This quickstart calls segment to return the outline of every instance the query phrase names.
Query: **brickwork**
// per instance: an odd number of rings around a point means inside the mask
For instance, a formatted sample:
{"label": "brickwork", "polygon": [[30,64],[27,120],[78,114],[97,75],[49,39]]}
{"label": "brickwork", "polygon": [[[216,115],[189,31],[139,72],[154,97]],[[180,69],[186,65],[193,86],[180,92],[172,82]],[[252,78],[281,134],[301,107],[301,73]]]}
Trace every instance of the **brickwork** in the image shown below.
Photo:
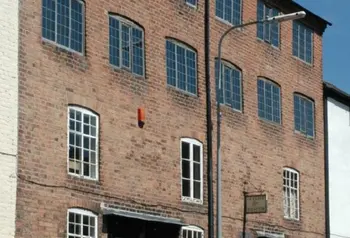
{"label": "brickwork", "polygon": [[[201,0],[197,9],[190,8],[182,1],[173,0],[135,1],[85,1],[86,49],[84,56],[68,52],[41,40],[41,1],[22,2],[20,12],[20,50],[19,179],[17,208],[16,237],[65,237],[67,208],[80,206],[98,213],[102,202],[126,209],[180,218],[186,223],[205,228],[207,235],[207,204],[206,165],[204,168],[204,205],[196,205],[181,202],[180,138],[187,137],[198,139],[206,149],[204,54],[204,6]],[[243,69],[244,108],[243,113],[237,113],[227,108],[223,109],[223,208],[224,238],[240,232],[243,205],[242,194],[244,186],[248,191],[263,190],[269,195],[269,213],[262,216],[249,216],[249,228],[256,227],[257,223],[271,225],[295,237],[323,237],[324,228],[322,98],[322,45],[320,36],[314,36],[314,66],[310,66],[291,56],[291,22],[281,24],[281,49],[276,49],[256,39],[256,27],[233,32],[225,41],[223,57]],[[100,115],[100,161],[98,182],[84,180],[67,175],[67,108],[70,103],[89,108]],[[136,77],[124,70],[111,69],[108,59],[108,12],[116,13],[138,22],[145,30],[145,54],[146,78]],[[175,38],[188,44],[197,51],[198,83],[198,96],[188,95],[166,86],[165,51],[165,37]],[[280,84],[282,89],[282,125],[273,125],[258,119],[256,81],[258,76],[265,76]],[[283,219],[282,200],[282,166],[293,167],[300,171],[301,217],[300,222],[290,222]],[[316,110],[316,140],[309,140],[295,133],[293,127],[293,91],[304,93],[315,100]],[[211,75],[214,79],[214,62],[219,34],[229,27],[215,18],[214,0],[211,6]],[[256,17],[256,2],[244,1],[243,21]],[[146,111],[146,123],[143,129],[137,127],[137,107],[144,107]],[[204,148],[204,165],[207,160]],[[99,215],[99,226],[103,220]],[[212,92],[216,87],[212,83]],[[213,116],[215,111],[213,99]]]}
{"label": "brickwork", "polygon": [[18,104],[18,1],[14,1],[0,0],[0,36],[2,45],[0,49],[0,95],[1,99],[0,104],[0,162],[1,160],[0,169],[1,169],[0,178],[1,183],[0,190],[1,197],[0,202],[0,236],[5,238],[14,237],[15,231],[15,216],[16,194],[16,185],[17,181],[16,177],[17,161],[17,126]]}

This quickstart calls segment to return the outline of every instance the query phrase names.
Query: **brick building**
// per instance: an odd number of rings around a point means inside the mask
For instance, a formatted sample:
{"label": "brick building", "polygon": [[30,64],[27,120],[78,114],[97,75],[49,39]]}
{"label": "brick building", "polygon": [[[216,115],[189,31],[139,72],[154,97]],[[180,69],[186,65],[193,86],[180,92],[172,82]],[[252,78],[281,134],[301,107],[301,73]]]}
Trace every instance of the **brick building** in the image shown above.
{"label": "brick building", "polygon": [[[206,128],[204,41],[204,1],[175,0],[127,1],[34,0],[21,2],[19,12],[19,115],[18,178],[16,224],[16,237],[178,237],[181,232],[183,238],[207,236]],[[218,38],[229,26],[268,15],[306,10],[308,16],[300,21],[253,26],[231,32],[223,44],[224,72],[223,94],[220,99],[223,104],[222,139],[223,237],[239,237],[242,225],[243,191],[251,193],[264,193],[268,195],[268,213],[248,216],[247,230],[250,237],[261,235],[269,237],[324,237],[325,229],[322,78],[322,34],[329,23],[291,1],[270,1],[269,6],[257,0],[212,0],[210,11],[211,63],[212,91],[215,91],[215,61]],[[143,129],[137,127],[137,108],[144,108],[146,117]]]}

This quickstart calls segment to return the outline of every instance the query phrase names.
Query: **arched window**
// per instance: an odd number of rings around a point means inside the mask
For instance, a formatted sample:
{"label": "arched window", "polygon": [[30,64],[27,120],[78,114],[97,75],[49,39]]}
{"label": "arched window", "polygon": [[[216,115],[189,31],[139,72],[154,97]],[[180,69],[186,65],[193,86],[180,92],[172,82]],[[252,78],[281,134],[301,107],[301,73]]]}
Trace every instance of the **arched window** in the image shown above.
{"label": "arched window", "polygon": [[284,217],[288,219],[300,220],[299,219],[300,212],[299,207],[299,173],[295,170],[291,168],[284,168],[283,171],[283,195]]}
{"label": "arched window", "polygon": [[281,100],[280,87],[275,83],[267,79],[263,78],[258,78],[258,83],[257,81],[258,89],[258,114],[259,118],[260,118],[280,124],[281,122]]}
{"label": "arched window", "polygon": [[294,116],[295,130],[309,137],[313,138],[314,136],[314,102],[310,99],[306,97],[296,93],[294,93]]}
{"label": "arched window", "polygon": [[[222,78],[221,83],[221,88],[219,96],[219,102],[226,105],[231,107],[233,109],[238,111],[242,111],[242,75],[241,70],[236,67],[230,63],[225,61],[221,61],[222,65],[221,70],[222,70],[221,77]],[[219,67],[217,59],[215,62],[216,87],[220,86],[219,85]]]}
{"label": "arched window", "polygon": [[193,94],[197,95],[197,53],[193,49],[182,43],[172,39],[166,39],[166,59],[167,81],[167,85],[172,86],[183,91]]}
{"label": "arched window", "polygon": [[68,209],[67,216],[67,238],[72,238],[70,237],[79,238],[97,238],[97,231],[98,227],[97,220],[97,215],[96,215],[90,211],[76,208],[70,208],[72,209]]}
{"label": "arched window", "polygon": [[182,184],[182,201],[192,202],[201,204],[203,201],[203,147],[202,143],[196,140],[187,138],[182,138],[180,147],[181,155],[181,162]]}
{"label": "arched window", "polygon": [[109,15],[109,58],[110,64],[118,68],[122,68],[128,70],[137,75],[144,76],[144,36],[144,32],[142,28],[136,24],[126,19],[119,16],[113,15]]}
{"label": "arched window", "polygon": [[68,173],[72,175],[80,176],[86,178],[97,180],[98,178],[98,160],[99,162],[98,154],[99,120],[98,115],[87,109],[81,107],[75,106],[68,106],[68,145],[69,149],[68,158]]}
{"label": "arched window", "polygon": [[181,238],[204,238],[204,231],[202,229],[195,226],[183,226],[181,230]]}

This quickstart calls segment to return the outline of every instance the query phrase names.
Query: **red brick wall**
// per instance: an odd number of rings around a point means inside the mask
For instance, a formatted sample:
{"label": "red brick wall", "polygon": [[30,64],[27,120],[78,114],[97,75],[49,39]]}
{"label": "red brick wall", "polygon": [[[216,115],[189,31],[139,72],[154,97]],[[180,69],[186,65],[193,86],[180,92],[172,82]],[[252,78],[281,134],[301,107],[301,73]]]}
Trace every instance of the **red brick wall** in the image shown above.
{"label": "red brick wall", "polygon": [[[41,40],[41,0],[21,1],[20,18],[20,114],[19,137],[19,176],[16,233],[16,237],[65,237],[67,208],[77,206],[99,212],[101,202],[139,211],[154,213],[183,219],[187,223],[207,228],[207,186],[204,182],[204,205],[194,205],[181,202],[181,183],[179,141],[181,137],[192,137],[204,142],[204,180],[206,179],[206,132],[205,105],[203,1],[199,1],[198,9],[192,9],[179,0],[132,1],[87,1],[85,6],[86,12],[86,56],[69,53]],[[223,107],[222,140],[223,178],[223,225],[224,237],[235,235],[241,230],[243,187],[248,191],[262,190],[268,194],[269,212],[263,215],[248,217],[248,228],[263,226],[259,222],[272,224],[294,237],[323,237],[309,232],[324,233],[322,97],[322,45],[320,36],[314,36],[314,66],[307,65],[292,56],[291,41],[291,22],[285,22],[281,28],[281,46],[278,50],[256,39],[256,26],[232,33],[225,39],[223,57],[243,69],[244,113],[238,113]],[[96,182],[78,179],[67,174],[67,104],[78,104],[96,111],[100,116],[100,180]],[[114,70],[108,65],[108,11],[129,17],[145,28],[145,50],[146,78],[138,78],[123,70]],[[198,97],[186,95],[166,86],[165,53],[165,37],[172,37],[188,44],[197,50],[198,68]],[[257,76],[268,77],[281,85],[282,101],[282,125],[272,125],[257,118]],[[282,166],[293,167],[300,171],[301,218],[299,222],[289,222],[283,219],[282,200]],[[293,91],[304,93],[315,100],[316,114],[316,140],[308,140],[293,131]],[[215,1],[211,2],[211,76],[214,83],[214,64],[219,36],[228,26],[215,19]],[[256,17],[256,0],[244,1],[243,21]],[[137,127],[137,108],[141,106],[146,109],[146,125],[142,130]],[[287,229],[310,231],[301,233],[289,231]],[[213,114],[215,117],[215,105],[213,100]],[[216,89],[212,83],[212,93]],[[100,215],[99,226],[103,222]]]}

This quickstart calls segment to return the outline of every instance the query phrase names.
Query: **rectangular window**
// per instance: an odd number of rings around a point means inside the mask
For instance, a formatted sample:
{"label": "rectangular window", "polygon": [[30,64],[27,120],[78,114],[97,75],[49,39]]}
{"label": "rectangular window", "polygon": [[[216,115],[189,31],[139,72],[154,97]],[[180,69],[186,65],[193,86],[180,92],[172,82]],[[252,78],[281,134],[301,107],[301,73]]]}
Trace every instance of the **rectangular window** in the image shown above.
{"label": "rectangular window", "polygon": [[314,104],[311,100],[304,97],[300,95],[294,94],[294,112],[295,130],[309,137],[314,137]]}
{"label": "rectangular window", "polygon": [[281,124],[281,112],[280,91],[280,87],[273,83],[273,82],[263,79],[258,79],[258,116],[263,119],[277,123]]}
{"label": "rectangular window", "polygon": [[109,58],[110,64],[116,67],[126,69],[137,75],[144,76],[144,33],[142,29],[129,21],[116,16],[109,16]]}
{"label": "rectangular window", "polygon": [[284,217],[288,219],[293,219],[298,220],[299,218],[299,175],[297,171],[290,169],[285,168],[283,171],[283,189],[284,211]]}
{"label": "rectangular window", "polygon": [[196,95],[197,93],[197,73],[196,52],[181,44],[176,43],[171,40],[166,40],[166,57],[167,79],[167,84],[176,87],[176,88]]}
{"label": "rectangular window", "polygon": [[293,55],[297,57],[306,62],[311,64],[313,60],[313,31],[300,22],[294,20],[293,23]]}
{"label": "rectangular window", "polygon": [[237,25],[241,24],[241,20],[242,4],[241,0],[216,0],[216,16],[232,25]]}
{"label": "rectangular window", "polygon": [[202,203],[203,199],[202,198],[203,194],[202,190],[203,184],[202,165],[203,155],[202,144],[196,140],[190,139],[181,139],[181,153],[182,175],[182,200],[192,202],[198,203]]}
{"label": "rectangular window", "polygon": [[76,52],[83,53],[84,39],[84,5],[82,1],[76,0],[42,0],[42,34],[43,38],[49,40]]}
{"label": "rectangular window", "polygon": [[98,117],[93,113],[85,109],[76,107],[69,107],[69,157],[68,161],[69,165],[69,173],[75,175],[81,176],[85,178],[97,179],[98,175]]}
{"label": "rectangular window", "polygon": [[[241,71],[232,65],[226,63],[222,63],[221,84],[221,88],[219,98],[219,102],[239,111],[242,111],[242,92]],[[218,61],[215,62],[216,69],[215,74],[216,72],[216,88],[219,84],[219,68]]]}
{"label": "rectangular window", "polygon": [[182,227],[182,237],[180,238],[204,238],[203,230],[196,227],[188,226],[190,227]]}
{"label": "rectangular window", "polygon": [[[257,37],[269,43],[274,46],[278,47],[279,45],[280,32],[279,30],[280,26],[278,22],[274,22],[270,23],[258,23],[257,26]],[[279,15],[279,11],[278,10],[274,8],[270,8],[265,5],[262,0],[258,0],[257,18],[258,20],[262,20],[268,18],[266,17],[270,17]]]}
{"label": "rectangular window", "polygon": [[185,2],[189,5],[193,7],[197,7],[197,1],[199,0],[185,0]]}
{"label": "rectangular window", "polygon": [[68,227],[67,238],[97,238],[97,216],[91,212],[89,211],[78,209],[69,209],[68,212],[68,218],[67,225]]}

